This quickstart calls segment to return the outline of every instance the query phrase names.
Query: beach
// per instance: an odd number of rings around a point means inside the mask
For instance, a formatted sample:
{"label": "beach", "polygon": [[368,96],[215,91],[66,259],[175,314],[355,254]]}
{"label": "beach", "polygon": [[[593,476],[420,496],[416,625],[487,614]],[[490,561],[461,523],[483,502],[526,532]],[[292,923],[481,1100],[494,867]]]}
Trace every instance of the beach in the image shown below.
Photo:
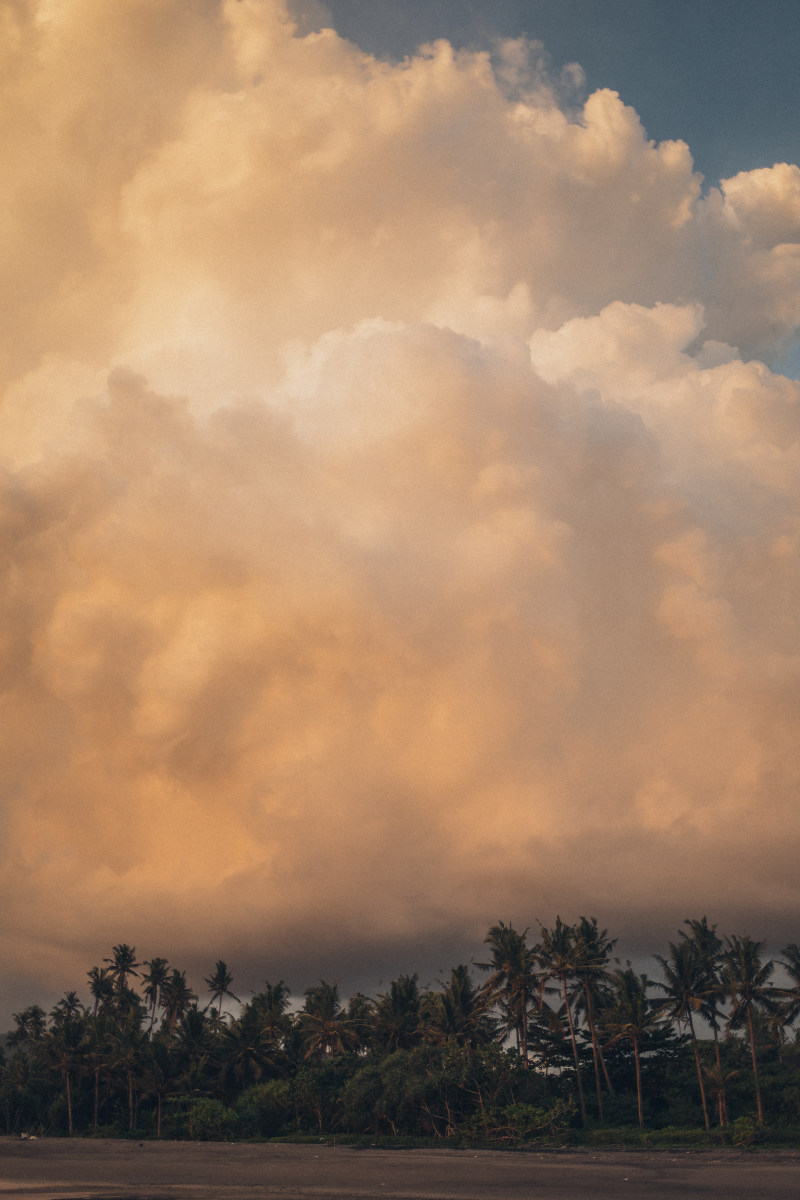
{"label": "beach", "polygon": [[390,1150],[336,1146],[331,1143],[311,1145],[163,1142],[140,1143],[121,1140],[0,1138],[0,1197],[33,1200],[200,1200],[254,1200],[258,1197],[284,1196],[302,1200],[323,1197],[378,1197],[402,1200],[560,1200],[618,1196],[634,1200],[715,1200],[734,1196],[749,1200],[795,1200],[800,1193],[800,1151],[616,1151],[582,1150],[510,1152],[462,1150]]}

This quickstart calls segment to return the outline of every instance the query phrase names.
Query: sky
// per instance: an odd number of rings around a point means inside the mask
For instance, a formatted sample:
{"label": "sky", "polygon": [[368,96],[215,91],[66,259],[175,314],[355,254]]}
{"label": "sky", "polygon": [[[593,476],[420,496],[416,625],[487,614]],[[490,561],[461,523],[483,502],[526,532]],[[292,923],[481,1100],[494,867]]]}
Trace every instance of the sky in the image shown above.
{"label": "sky", "polygon": [[324,976],[348,992],[417,969],[426,983],[473,955],[498,919],[526,927],[594,914],[630,955],[663,949],[687,916],[767,939],[773,951],[800,936],[796,869],[800,847],[800,384],[793,378],[800,316],[800,171],[794,130],[783,120],[800,20],[786,4],[740,5],[365,3],[261,0],[0,0],[0,139],[4,163],[0,401],[1,608],[0,1013],[54,1000],[122,941],[187,969],[196,986],[222,957],[242,990],[284,977],[298,992]]}

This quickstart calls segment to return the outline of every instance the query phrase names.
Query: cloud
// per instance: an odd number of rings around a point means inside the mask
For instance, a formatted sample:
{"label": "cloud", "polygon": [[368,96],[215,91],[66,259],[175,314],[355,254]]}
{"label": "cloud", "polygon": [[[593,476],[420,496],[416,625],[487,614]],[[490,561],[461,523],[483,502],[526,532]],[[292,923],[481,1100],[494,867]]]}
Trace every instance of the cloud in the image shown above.
{"label": "cloud", "polygon": [[592,911],[635,938],[700,909],[788,932],[797,915],[790,877],[797,846],[798,590],[800,387],[755,359],[784,347],[798,324],[798,168],[741,174],[704,196],[685,144],[649,142],[636,114],[610,90],[592,94],[577,117],[557,106],[555,89],[516,44],[500,79],[489,56],[437,44],[398,66],[375,60],[327,29],[315,5],[292,18],[277,0],[182,4],[7,3],[4,148],[19,163],[10,194],[8,284],[18,303],[6,329],[2,404],[3,694],[5,960],[18,975],[59,988],[120,940],[200,966],[220,955],[304,985],[322,969],[390,969],[395,955],[469,954],[492,921]]}

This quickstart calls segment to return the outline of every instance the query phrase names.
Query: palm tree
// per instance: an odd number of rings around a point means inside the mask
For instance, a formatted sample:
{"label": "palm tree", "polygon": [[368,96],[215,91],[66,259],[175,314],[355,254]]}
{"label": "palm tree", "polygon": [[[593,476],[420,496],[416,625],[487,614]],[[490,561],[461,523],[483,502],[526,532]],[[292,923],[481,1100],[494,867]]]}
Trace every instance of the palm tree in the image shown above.
{"label": "palm tree", "polygon": [[365,1051],[371,1043],[374,1027],[375,1002],[362,992],[356,992],[349,998],[346,1009],[346,1014],[350,1030],[350,1035],[354,1049],[358,1051]]}
{"label": "palm tree", "polygon": [[440,1043],[451,1039],[463,1045],[474,1046],[488,1042],[493,1038],[497,1022],[489,1015],[486,993],[476,988],[471,979],[468,966],[461,964],[452,969],[450,979],[442,985],[443,991],[430,994],[426,1009],[427,1023],[432,1039]]}
{"label": "palm tree", "polygon": [[746,934],[741,937],[736,936],[726,937],[722,960],[724,981],[732,1002],[731,1012],[728,1019],[728,1028],[734,1028],[746,1022],[748,1030],[759,1124],[763,1124],[763,1111],[759,1080],[753,1015],[755,1010],[774,1012],[776,1005],[776,994],[770,981],[775,965],[773,960],[762,961],[762,954],[765,942],[753,940]]}
{"label": "palm tree", "polygon": [[537,952],[538,960],[544,971],[547,979],[557,979],[561,986],[562,1006],[567,1019],[573,1056],[582,1122],[586,1125],[586,1111],[574,1023],[571,1008],[572,999],[568,990],[568,981],[576,980],[581,958],[580,947],[574,928],[562,922],[561,917],[557,916],[555,926],[549,930],[543,927],[541,931],[541,941]]}
{"label": "palm tree", "polygon": [[76,1020],[84,1015],[85,1011],[78,997],[77,991],[67,991],[62,999],[57,1002],[51,1013],[52,1020],[56,1025]]}
{"label": "palm tree", "polygon": [[11,1014],[17,1028],[8,1035],[9,1045],[17,1045],[29,1042],[35,1043],[40,1040],[45,1032],[47,1014],[41,1006],[34,1004],[17,1013]]}
{"label": "palm tree", "polygon": [[109,972],[114,981],[115,991],[118,996],[126,990],[129,976],[139,976],[136,968],[140,965],[135,958],[135,948],[124,943],[112,947],[112,957],[102,960],[109,964]]}
{"label": "palm tree", "polygon": [[148,1042],[141,1065],[141,1071],[145,1094],[155,1096],[157,1101],[157,1115],[156,1136],[161,1137],[162,1114],[163,1098],[175,1091],[178,1075],[178,1061],[168,1042],[162,1037],[157,1037]]}
{"label": "palm tree", "polygon": [[68,1124],[68,1135],[72,1137],[73,1131],[72,1083],[72,1077],[75,1067],[83,1034],[82,1024],[74,1018],[65,1018],[56,1022],[41,1038],[37,1047],[37,1053],[46,1065],[60,1072],[64,1079]]}
{"label": "palm tree", "polygon": [[592,1047],[599,1120],[603,1121],[603,1108],[600,1070],[602,1065],[609,1091],[613,1092],[595,1028],[595,1002],[602,999],[601,988],[607,977],[606,969],[617,940],[609,938],[607,929],[599,930],[596,918],[581,917],[574,930],[576,942],[575,976],[583,991],[581,1006],[586,1016]]}
{"label": "palm tree", "polygon": [[287,1013],[291,995],[290,987],[283,980],[279,980],[274,986],[266,981],[262,991],[254,995],[248,1007],[253,1010],[256,1023],[264,1032],[275,1047],[280,1048],[291,1026],[291,1021]]}
{"label": "palm tree", "polygon": [[214,973],[204,980],[211,994],[209,1005],[216,999],[218,1015],[221,1022],[223,1016],[221,1007],[222,997],[226,995],[239,1002],[239,998],[230,990],[233,979],[232,974],[228,971],[226,963],[218,959]]}
{"label": "palm tree", "polygon": [[157,1008],[164,1003],[164,989],[167,985],[170,975],[170,969],[168,960],[162,957],[155,957],[143,963],[148,969],[142,976],[143,991],[150,1008],[150,1024],[149,1031],[151,1034],[155,1023]]}
{"label": "palm tree", "polygon": [[708,923],[707,916],[700,919],[685,920],[684,924],[689,927],[690,933],[679,931],[679,936],[688,940],[694,945],[699,960],[711,984],[711,991],[699,1010],[711,1027],[714,1040],[716,1072],[712,1078],[706,1070],[706,1078],[713,1079],[716,1096],[719,1122],[721,1126],[727,1124],[727,1109],[724,1084],[726,1077],[722,1067],[719,1038],[720,1005],[725,1001],[725,990],[720,974],[721,964],[722,942],[716,933],[716,926]]}
{"label": "palm tree", "polygon": [[374,1036],[378,1044],[386,1047],[390,1052],[400,1049],[410,1049],[419,1042],[421,1035],[421,1008],[423,997],[418,985],[418,975],[402,975],[391,982],[389,992],[379,995],[374,1011]]}
{"label": "palm tree", "polygon": [[645,974],[637,974],[629,965],[625,970],[619,969],[613,972],[610,977],[612,989],[610,1004],[602,1017],[603,1025],[611,1035],[610,1046],[623,1039],[630,1041],[634,1051],[637,1097],[638,1119],[640,1128],[644,1126],[642,1093],[640,1048],[642,1039],[661,1023],[661,1018],[653,1002],[647,995],[651,982]]}
{"label": "palm tree", "polygon": [[96,1017],[99,1007],[109,1004],[113,998],[114,992],[114,984],[108,969],[95,966],[87,972],[90,993],[94,1000],[93,1013]]}
{"label": "palm tree", "polygon": [[528,1032],[529,1010],[534,1002],[541,1009],[542,999],[540,981],[536,971],[536,954],[526,941],[527,929],[521,933],[502,921],[490,928],[484,942],[492,949],[490,962],[476,964],[480,969],[492,972],[482,987],[488,1005],[497,1005],[501,1010],[506,1033],[514,1033],[517,1047],[524,1063],[528,1063]]}
{"label": "palm tree", "polygon": [[228,1093],[232,1098],[238,1090],[243,1090],[259,1079],[268,1070],[276,1068],[274,1055],[276,1044],[273,1033],[261,1020],[258,1010],[252,1004],[245,1006],[238,1018],[233,1020],[229,1026],[223,1026],[221,1033],[220,1051]]}
{"label": "palm tree", "polygon": [[112,1035],[109,1009],[104,1008],[92,1013],[87,1019],[86,1048],[84,1053],[86,1072],[93,1077],[93,1128],[97,1131],[99,1120],[100,1094],[100,1085],[101,1075],[110,1080],[112,1072]]}
{"label": "palm tree", "polygon": [[189,987],[185,977],[185,973],[173,968],[170,974],[161,988],[161,995],[164,1008],[164,1019],[169,1035],[173,1036],[177,1023],[189,1007],[191,1003],[197,999],[196,995]]}
{"label": "palm tree", "polygon": [[298,1017],[301,1033],[305,1040],[305,1058],[327,1058],[346,1051],[349,1047],[350,1037],[349,1021],[339,999],[337,985],[321,980],[319,984],[305,990],[305,1003]]}
{"label": "palm tree", "polygon": [[693,1017],[715,994],[718,986],[714,978],[709,976],[693,941],[685,939],[676,944],[669,943],[669,957],[655,956],[664,974],[664,982],[655,981],[655,985],[665,993],[667,998],[660,1009],[680,1026],[685,1021],[689,1026],[706,1130],[710,1129],[704,1081]]}
{"label": "palm tree", "polygon": [[141,1022],[144,1015],[141,1004],[138,1009],[128,1008],[114,1017],[114,1026],[110,1030],[114,1068],[122,1073],[125,1081],[128,1101],[129,1121],[129,1131],[134,1129],[135,1097],[134,1080],[139,1073],[143,1050],[147,1035],[142,1031]]}
{"label": "palm tree", "polygon": [[800,1014],[800,947],[795,942],[785,946],[781,952],[784,957],[779,963],[791,980],[793,986],[779,989],[779,994],[783,1002],[779,1011],[784,1024],[792,1024]]}

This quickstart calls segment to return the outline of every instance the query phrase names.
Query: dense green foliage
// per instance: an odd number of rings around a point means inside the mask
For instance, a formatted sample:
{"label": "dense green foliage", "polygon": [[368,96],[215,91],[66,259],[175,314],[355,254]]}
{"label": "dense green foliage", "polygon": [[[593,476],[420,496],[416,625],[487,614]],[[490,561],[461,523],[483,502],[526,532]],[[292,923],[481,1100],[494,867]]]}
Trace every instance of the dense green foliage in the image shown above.
{"label": "dense green foliage", "polygon": [[123,943],[88,973],[89,1005],[69,990],[48,1015],[36,1003],[18,1013],[0,1061],[0,1126],[7,1134],[23,1131],[210,1139],[324,1136],[453,1140],[459,1144],[515,1145],[574,1137],[612,1143],[622,1127],[643,1144],[665,1144],[704,1124],[709,1138],[744,1145],[800,1122],[800,1043],[792,1027],[800,1012],[800,952],[795,944],[782,950],[787,987],[773,984],[774,961],[764,956],[764,945],[744,935],[720,939],[705,918],[687,922],[665,956],[656,956],[661,977],[653,980],[613,960],[614,942],[592,917],[568,926],[559,917],[551,928],[541,927],[538,943],[504,922],[490,928],[478,979],[463,963],[435,988],[421,987],[416,975],[400,975],[380,996],[340,998],[337,985],[323,980],[305,991],[303,1006],[292,1008],[290,988],[281,979],[242,1002],[233,991],[234,978],[222,960],[204,981],[209,999],[203,1008],[182,972],[160,957],[139,963],[134,948]]}

